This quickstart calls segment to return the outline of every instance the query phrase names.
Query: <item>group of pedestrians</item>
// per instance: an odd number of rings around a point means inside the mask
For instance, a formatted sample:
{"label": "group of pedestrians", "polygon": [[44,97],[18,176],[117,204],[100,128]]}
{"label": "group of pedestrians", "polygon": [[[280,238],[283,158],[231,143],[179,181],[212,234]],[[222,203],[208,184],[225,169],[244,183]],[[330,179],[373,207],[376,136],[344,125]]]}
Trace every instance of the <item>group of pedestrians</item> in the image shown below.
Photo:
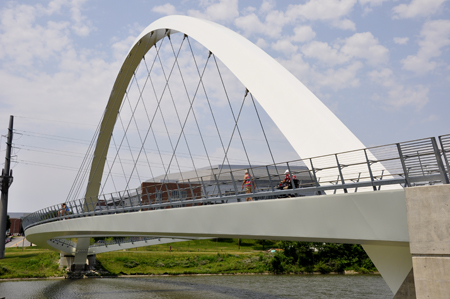
{"label": "group of pedestrians", "polygon": [[[296,187],[297,178],[295,174],[290,174],[290,170],[286,170],[285,173],[285,177],[279,184],[277,188],[278,189],[280,190],[293,189],[294,185]],[[253,179],[250,174],[248,170],[246,170],[245,173],[241,189],[245,188],[246,194],[254,193],[253,192],[253,191],[256,187]],[[247,197],[246,200],[249,201],[253,201],[253,197]]]}

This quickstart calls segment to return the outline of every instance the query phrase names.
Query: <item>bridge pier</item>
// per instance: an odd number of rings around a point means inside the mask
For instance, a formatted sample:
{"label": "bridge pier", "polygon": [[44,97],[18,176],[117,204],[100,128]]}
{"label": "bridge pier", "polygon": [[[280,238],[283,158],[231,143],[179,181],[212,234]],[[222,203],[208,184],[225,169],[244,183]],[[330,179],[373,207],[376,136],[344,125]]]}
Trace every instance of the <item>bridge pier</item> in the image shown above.
{"label": "bridge pier", "polygon": [[71,269],[72,266],[74,262],[74,256],[72,255],[65,255],[61,253],[60,254],[60,266],[59,266],[61,269],[65,267]]}
{"label": "bridge pier", "polygon": [[74,257],[74,261],[72,266],[71,269],[72,272],[80,272],[89,270],[89,263],[88,252],[90,244],[90,239],[89,237],[85,238],[78,238],[77,243],[76,252]]}
{"label": "bridge pier", "polygon": [[[450,293],[450,184],[427,186],[405,188],[405,192],[407,212],[408,227],[410,243],[410,250],[412,257],[414,284],[417,298],[447,298]],[[416,297],[401,297],[404,298],[416,298]]]}

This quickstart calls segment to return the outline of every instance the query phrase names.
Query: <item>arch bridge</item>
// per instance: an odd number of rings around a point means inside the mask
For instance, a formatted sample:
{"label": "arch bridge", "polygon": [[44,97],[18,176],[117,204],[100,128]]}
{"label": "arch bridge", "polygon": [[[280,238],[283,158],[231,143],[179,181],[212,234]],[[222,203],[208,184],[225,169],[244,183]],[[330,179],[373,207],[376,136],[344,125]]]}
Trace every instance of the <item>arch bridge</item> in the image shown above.
{"label": "arch bridge", "polygon": [[[416,292],[422,291],[429,282],[416,267],[416,263],[434,263],[439,255],[449,254],[446,236],[433,230],[431,244],[426,230],[446,226],[443,219],[429,216],[440,212],[448,199],[450,135],[366,148],[320,100],[289,72],[266,53],[243,37],[215,23],[184,16],[170,16],[155,21],[141,33],[129,51],[118,74],[100,124],[63,208],[60,204],[37,211],[22,220],[29,241],[74,257],[74,268],[80,269],[85,267],[87,257],[106,251],[198,238],[226,237],[361,244],[397,298],[404,298],[415,284]],[[90,237],[118,236],[113,243],[90,244]],[[298,154],[287,162],[286,152]],[[284,186],[279,183],[286,180],[293,183]],[[87,190],[80,197],[80,190]]]}

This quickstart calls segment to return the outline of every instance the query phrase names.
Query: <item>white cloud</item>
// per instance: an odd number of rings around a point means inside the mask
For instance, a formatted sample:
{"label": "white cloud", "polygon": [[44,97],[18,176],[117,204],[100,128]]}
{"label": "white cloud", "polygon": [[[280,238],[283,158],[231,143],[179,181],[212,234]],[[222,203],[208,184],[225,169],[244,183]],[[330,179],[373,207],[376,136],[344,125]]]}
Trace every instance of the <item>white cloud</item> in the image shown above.
{"label": "white cloud", "polygon": [[420,33],[421,39],[418,43],[420,47],[416,55],[410,55],[401,61],[404,69],[419,73],[426,73],[434,69],[437,65],[437,61],[431,61],[432,58],[439,57],[442,53],[442,49],[449,45],[450,45],[450,20],[437,20],[431,21],[425,23]]}
{"label": "white cloud", "polygon": [[173,15],[177,14],[176,7],[169,3],[166,3],[166,4],[158,6],[153,7],[152,10],[152,11],[165,15]]}
{"label": "white cloud", "polygon": [[434,122],[440,119],[440,117],[435,114],[432,114],[430,115],[420,121],[423,123],[432,122]]}
{"label": "white cloud", "polygon": [[19,6],[10,6],[0,12],[0,59],[9,57],[10,61],[18,65],[22,65],[27,66],[31,65],[36,58],[47,60],[52,57],[57,53],[70,46],[71,42],[67,35],[70,23],[65,21],[61,22],[56,22],[50,21],[44,26],[34,24],[39,13],[39,9],[32,6],[24,5]]}
{"label": "white cloud", "polygon": [[270,37],[276,38],[282,36],[282,31],[284,26],[290,21],[283,12],[275,10],[269,12],[266,16],[263,23],[255,13],[252,13],[248,15],[236,18],[234,22],[237,28],[243,30],[243,34],[248,37],[254,34],[264,34]]}
{"label": "white cloud", "polygon": [[261,48],[263,49],[267,47],[268,47],[268,43],[262,38],[258,38],[258,39],[255,44]]}
{"label": "white cloud", "polygon": [[294,28],[294,34],[291,38],[292,41],[297,42],[306,42],[311,40],[315,38],[316,34],[310,26],[299,26]]}
{"label": "white cloud", "polygon": [[316,80],[319,85],[333,88],[335,90],[346,88],[359,86],[359,80],[356,76],[356,74],[363,66],[362,62],[357,61],[347,66],[337,69],[329,69],[323,73],[316,73]]}
{"label": "white cloud", "polygon": [[237,28],[243,30],[243,34],[248,37],[252,35],[253,34],[261,33],[264,31],[265,25],[261,22],[259,18],[256,14],[253,13],[246,16],[241,17],[237,18],[234,22]]}
{"label": "white cloud", "polygon": [[356,24],[352,21],[348,19],[338,19],[340,20],[333,21],[332,24],[335,27],[344,30],[348,30],[355,31],[356,29]]}
{"label": "white cloud", "polygon": [[379,44],[378,40],[369,32],[357,33],[343,41],[342,47],[336,44],[332,47],[327,43],[316,41],[312,41],[311,43],[307,44],[301,48],[306,57],[310,57],[315,58],[329,65],[342,64],[348,62],[353,58],[364,59],[371,65],[375,65],[386,62],[388,59],[388,49]]}
{"label": "white cloud", "polygon": [[429,16],[439,11],[439,9],[446,0],[413,0],[408,4],[401,4],[393,8],[393,18],[396,19],[410,18],[419,17],[424,17]]}
{"label": "white cloud", "polygon": [[385,108],[392,109],[398,109],[407,106],[414,106],[418,110],[424,107],[429,100],[428,97],[429,89],[422,85],[418,85],[410,87],[406,87],[403,85],[398,83],[391,69],[386,68],[379,71],[373,71],[368,73],[368,77],[374,82],[381,85],[387,89],[386,95],[375,95],[374,99],[385,104]]}
{"label": "white cloud", "polygon": [[214,21],[223,21],[227,22],[233,20],[239,16],[238,4],[238,0],[219,0],[219,2],[213,3],[206,3],[204,11],[202,12],[198,10],[188,10],[188,14],[195,17],[207,19]]}
{"label": "white cloud", "polygon": [[347,55],[340,52],[338,48],[332,48],[328,43],[316,41],[312,41],[301,48],[302,51],[306,57],[315,58],[324,63],[332,66],[338,64],[342,64],[349,61],[350,57]]}
{"label": "white cloud", "polygon": [[276,5],[276,2],[273,0],[264,0],[262,4],[261,5],[260,10],[259,8],[260,13],[267,13],[273,10]]}
{"label": "white cloud", "polygon": [[409,38],[407,37],[394,37],[393,39],[396,44],[404,45],[408,43],[407,42],[409,41]]}
{"label": "white cloud", "polygon": [[298,47],[292,44],[289,40],[285,39],[279,39],[281,40],[277,40],[277,42],[272,44],[271,48],[279,52],[283,52],[285,55],[289,55],[297,51]]}
{"label": "white cloud", "polygon": [[88,36],[92,29],[92,25],[90,21],[83,15],[81,13],[82,6],[86,0],[79,0],[77,1],[73,1],[71,2],[72,6],[71,8],[72,18],[75,22],[72,26],[73,31],[78,35],[81,36]]}
{"label": "white cloud", "polygon": [[369,32],[363,33],[357,33],[350,37],[346,39],[345,43],[341,49],[341,52],[354,57],[366,59],[369,64],[375,65],[386,62],[388,59],[388,49],[383,46],[379,44],[378,40]]}
{"label": "white cloud", "polygon": [[356,0],[311,0],[305,4],[291,5],[289,6],[286,12],[287,15],[295,18],[297,17],[301,17],[308,20],[329,20],[342,18],[350,13],[356,3]]}
{"label": "white cloud", "polygon": [[388,0],[359,0],[359,3],[362,5],[370,5],[372,7],[379,6],[383,4],[383,2],[390,1]]}

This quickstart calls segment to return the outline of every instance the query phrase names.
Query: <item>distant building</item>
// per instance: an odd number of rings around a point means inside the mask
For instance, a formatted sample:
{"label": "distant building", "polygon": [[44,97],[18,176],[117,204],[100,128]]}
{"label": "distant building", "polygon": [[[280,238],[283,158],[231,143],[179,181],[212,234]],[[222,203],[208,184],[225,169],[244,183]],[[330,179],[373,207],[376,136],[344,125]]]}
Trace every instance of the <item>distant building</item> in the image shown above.
{"label": "distant building", "polygon": [[10,212],[12,213],[8,213],[11,223],[10,230],[10,234],[15,235],[17,235],[23,232],[21,228],[22,218],[23,218],[31,213]]}
{"label": "distant building", "polygon": [[[142,198],[142,203],[166,202],[170,200],[188,199],[204,197],[218,197],[219,193],[223,196],[238,194],[244,192],[241,187],[245,171],[248,169],[255,183],[257,191],[270,190],[277,187],[281,180],[285,179],[285,172],[288,166],[252,166],[252,169],[247,165],[218,165],[212,168],[206,167],[195,170],[161,175],[146,181],[141,184]],[[289,166],[291,173],[295,175],[299,181],[299,188],[312,186],[313,180],[310,175],[310,172],[306,166]]]}

